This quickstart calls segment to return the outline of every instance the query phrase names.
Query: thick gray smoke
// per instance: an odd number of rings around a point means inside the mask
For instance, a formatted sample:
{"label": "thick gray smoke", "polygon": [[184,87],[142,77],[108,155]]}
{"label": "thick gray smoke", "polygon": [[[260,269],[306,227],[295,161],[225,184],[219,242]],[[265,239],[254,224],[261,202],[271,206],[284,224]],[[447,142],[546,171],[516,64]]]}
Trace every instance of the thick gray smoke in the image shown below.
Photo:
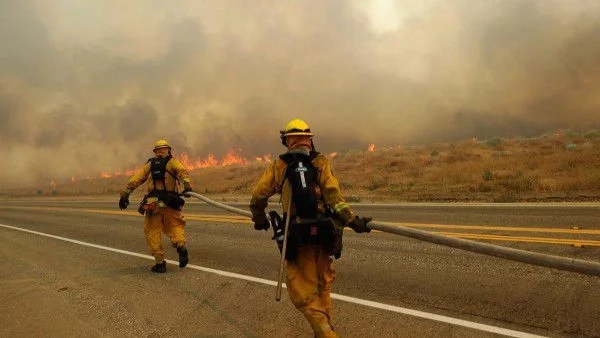
{"label": "thick gray smoke", "polygon": [[131,1],[101,1],[95,2],[2,0],[0,6],[0,153],[7,163],[0,182],[0,187],[73,176],[96,176],[99,172],[120,170],[140,164],[151,155],[150,148],[155,140],[166,137],[175,147],[175,152],[187,152],[193,157],[205,157],[210,151],[219,157],[232,147],[248,157],[281,151],[277,133],[290,118],[301,117],[311,124],[318,148],[326,152],[366,148],[368,143],[387,145],[456,140],[473,137],[535,135],[557,128],[596,128],[600,101],[600,3],[595,0],[515,0],[493,1],[453,0],[397,0],[392,8],[397,18],[394,28],[383,31],[374,30],[377,20],[367,14],[364,1],[318,0],[288,2],[231,0]]}

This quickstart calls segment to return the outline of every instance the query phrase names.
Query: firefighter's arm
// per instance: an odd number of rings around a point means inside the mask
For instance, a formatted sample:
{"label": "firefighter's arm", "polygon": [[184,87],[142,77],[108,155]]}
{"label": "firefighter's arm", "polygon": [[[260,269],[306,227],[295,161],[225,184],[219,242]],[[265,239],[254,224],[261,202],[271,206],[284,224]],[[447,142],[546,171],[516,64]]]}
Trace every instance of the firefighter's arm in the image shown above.
{"label": "firefighter's arm", "polygon": [[319,182],[323,197],[326,203],[333,209],[335,213],[344,223],[344,225],[348,226],[358,233],[369,232],[372,230],[366,224],[373,219],[369,217],[359,217],[353,213],[350,207],[346,202],[341,192],[338,180],[333,174],[329,161],[324,156],[322,159],[322,163],[319,167],[321,171],[319,177]]}
{"label": "firefighter's arm", "polygon": [[150,172],[150,163],[146,163],[143,167],[138,170],[130,179],[126,185],[125,188],[120,191],[121,198],[128,198],[131,193],[138,187],[146,181]]}
{"label": "firefighter's arm", "polygon": [[268,204],[268,198],[274,195],[277,189],[275,177],[276,161],[273,161],[266,169],[253,190],[249,207],[252,214],[252,219],[255,223],[255,227],[261,224],[268,224],[267,221],[265,210]]}
{"label": "firefighter's arm", "polygon": [[192,187],[191,186],[191,181],[188,170],[185,167],[180,161],[174,158],[168,163],[171,167],[170,171],[171,170],[174,171],[176,176],[183,184],[184,188],[183,193],[193,191]]}
{"label": "firefighter's arm", "polygon": [[338,217],[347,225],[356,217],[349,206],[346,202],[341,191],[338,180],[333,174],[329,161],[324,156],[319,159],[318,167],[320,172],[319,175],[319,184],[323,198],[326,204],[330,206]]}

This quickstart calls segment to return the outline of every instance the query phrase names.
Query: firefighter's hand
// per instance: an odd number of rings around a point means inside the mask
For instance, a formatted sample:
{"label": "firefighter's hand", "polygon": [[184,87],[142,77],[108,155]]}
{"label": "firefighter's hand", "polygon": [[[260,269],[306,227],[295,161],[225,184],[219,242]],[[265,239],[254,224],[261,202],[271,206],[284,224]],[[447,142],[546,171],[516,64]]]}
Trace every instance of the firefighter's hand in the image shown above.
{"label": "firefighter's hand", "polygon": [[370,217],[359,217],[357,216],[347,225],[351,228],[357,233],[359,233],[370,232],[371,230],[367,225],[367,223],[371,221],[373,219]]}
{"label": "firefighter's hand", "polygon": [[255,221],[254,225],[254,229],[257,230],[263,230],[267,231],[270,227],[270,224],[268,220],[266,219],[265,219],[261,221]]}
{"label": "firefighter's hand", "polygon": [[126,197],[121,197],[119,201],[119,206],[120,210],[122,210],[127,209],[127,208],[129,204],[129,199]]}
{"label": "firefighter's hand", "polygon": [[184,191],[183,189],[182,193],[184,196],[184,197],[188,198],[191,196],[186,194],[188,192],[193,192],[193,190],[190,184],[190,183],[185,182],[184,185]]}

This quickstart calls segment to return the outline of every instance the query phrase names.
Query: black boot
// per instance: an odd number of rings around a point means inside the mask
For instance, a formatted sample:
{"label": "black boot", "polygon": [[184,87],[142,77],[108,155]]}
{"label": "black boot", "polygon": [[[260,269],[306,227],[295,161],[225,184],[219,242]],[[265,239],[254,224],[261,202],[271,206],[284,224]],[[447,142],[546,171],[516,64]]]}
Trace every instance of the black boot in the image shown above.
{"label": "black boot", "polygon": [[177,247],[177,251],[179,255],[179,266],[180,268],[184,268],[188,263],[189,260],[187,248],[186,250],[185,246],[180,246],[182,247]]}
{"label": "black boot", "polygon": [[161,262],[163,263],[158,263],[154,265],[151,269],[152,272],[159,273],[166,273],[166,261]]}

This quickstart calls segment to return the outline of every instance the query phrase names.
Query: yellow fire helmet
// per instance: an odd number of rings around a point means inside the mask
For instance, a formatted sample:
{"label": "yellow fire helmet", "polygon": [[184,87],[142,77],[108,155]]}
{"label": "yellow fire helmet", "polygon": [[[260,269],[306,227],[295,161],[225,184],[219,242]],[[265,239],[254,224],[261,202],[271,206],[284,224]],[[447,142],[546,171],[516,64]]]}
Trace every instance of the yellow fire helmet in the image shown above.
{"label": "yellow fire helmet", "polygon": [[154,146],[153,151],[155,151],[162,148],[167,148],[171,149],[171,147],[167,141],[163,139],[161,139],[157,141]]}
{"label": "yellow fire helmet", "polygon": [[314,136],[310,129],[309,125],[304,121],[300,119],[296,118],[288,122],[284,130],[280,131],[280,135],[283,146],[287,146],[286,141],[286,136],[299,135],[310,136],[310,137]]}
{"label": "yellow fire helmet", "polygon": [[300,119],[296,118],[288,122],[284,130],[280,131],[281,137],[296,135],[315,136],[311,132],[310,128],[306,122]]}

